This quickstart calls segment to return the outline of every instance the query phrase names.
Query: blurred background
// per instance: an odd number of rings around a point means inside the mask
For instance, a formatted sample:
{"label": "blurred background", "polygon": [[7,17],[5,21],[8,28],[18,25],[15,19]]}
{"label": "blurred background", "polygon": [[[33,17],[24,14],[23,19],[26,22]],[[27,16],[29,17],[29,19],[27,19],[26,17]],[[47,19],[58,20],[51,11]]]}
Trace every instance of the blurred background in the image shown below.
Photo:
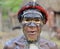
{"label": "blurred background", "polygon": [[[28,2],[32,0],[0,0],[0,49],[3,49],[3,47],[6,41],[7,41],[21,35],[21,34],[24,34],[22,33],[21,24],[18,22],[18,19],[17,19],[17,13],[22,6],[25,5]],[[60,35],[59,35],[59,37],[57,38],[58,35],[57,36],[55,36],[56,34],[60,34],[60,29],[59,29],[59,32],[57,33],[57,32],[52,30],[49,26],[46,25],[43,27],[43,30],[41,34],[41,36],[45,38],[50,40],[56,43],[58,46],[59,48],[60,49]],[[38,3],[42,6],[47,10],[48,8],[52,8],[54,11],[60,12],[60,0],[36,0],[37,3]],[[55,20],[56,21],[55,24],[58,27],[60,28],[60,14],[58,13],[55,15]],[[32,1],[33,1],[33,0]]]}

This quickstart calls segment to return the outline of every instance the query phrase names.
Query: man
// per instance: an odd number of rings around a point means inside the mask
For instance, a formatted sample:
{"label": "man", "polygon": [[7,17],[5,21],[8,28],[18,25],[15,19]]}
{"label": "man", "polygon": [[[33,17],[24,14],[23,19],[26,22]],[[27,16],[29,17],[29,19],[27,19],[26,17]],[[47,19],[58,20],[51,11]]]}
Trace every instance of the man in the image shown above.
{"label": "man", "polygon": [[45,39],[40,37],[41,30],[44,24],[46,24],[48,15],[45,9],[36,3],[34,2],[29,2],[29,3],[20,9],[18,13],[18,19],[20,23],[21,23],[23,27],[22,26],[23,30],[24,36],[17,38],[14,39],[10,41],[5,44],[4,49],[58,49],[55,43],[51,42],[47,40],[45,40]]}

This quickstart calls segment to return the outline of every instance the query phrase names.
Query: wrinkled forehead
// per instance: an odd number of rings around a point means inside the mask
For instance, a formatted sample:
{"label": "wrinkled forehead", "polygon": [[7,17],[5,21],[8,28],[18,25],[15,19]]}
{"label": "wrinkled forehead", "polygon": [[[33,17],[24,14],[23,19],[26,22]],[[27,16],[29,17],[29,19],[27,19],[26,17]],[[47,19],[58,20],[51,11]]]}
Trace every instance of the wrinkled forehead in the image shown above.
{"label": "wrinkled forehead", "polygon": [[41,18],[42,20],[43,16],[42,13],[38,12],[40,11],[32,10],[28,10],[23,12],[23,17],[26,18]]}

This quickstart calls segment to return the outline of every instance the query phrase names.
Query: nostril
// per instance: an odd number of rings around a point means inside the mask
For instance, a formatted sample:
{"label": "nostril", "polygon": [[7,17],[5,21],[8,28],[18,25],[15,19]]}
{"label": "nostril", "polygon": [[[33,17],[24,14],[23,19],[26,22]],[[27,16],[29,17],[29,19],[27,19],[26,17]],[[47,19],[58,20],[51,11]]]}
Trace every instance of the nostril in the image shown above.
{"label": "nostril", "polygon": [[32,30],[34,30],[36,27],[37,26],[27,26]]}

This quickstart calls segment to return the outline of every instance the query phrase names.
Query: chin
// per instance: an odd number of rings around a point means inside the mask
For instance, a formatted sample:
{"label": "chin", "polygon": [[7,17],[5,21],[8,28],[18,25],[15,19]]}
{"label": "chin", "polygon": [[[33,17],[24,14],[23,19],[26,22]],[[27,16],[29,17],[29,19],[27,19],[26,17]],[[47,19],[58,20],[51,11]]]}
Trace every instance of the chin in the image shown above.
{"label": "chin", "polygon": [[30,43],[33,43],[37,41],[37,39],[33,39],[29,38],[28,39],[27,41]]}
{"label": "chin", "polygon": [[33,43],[37,42],[37,40],[27,40],[28,43]]}

